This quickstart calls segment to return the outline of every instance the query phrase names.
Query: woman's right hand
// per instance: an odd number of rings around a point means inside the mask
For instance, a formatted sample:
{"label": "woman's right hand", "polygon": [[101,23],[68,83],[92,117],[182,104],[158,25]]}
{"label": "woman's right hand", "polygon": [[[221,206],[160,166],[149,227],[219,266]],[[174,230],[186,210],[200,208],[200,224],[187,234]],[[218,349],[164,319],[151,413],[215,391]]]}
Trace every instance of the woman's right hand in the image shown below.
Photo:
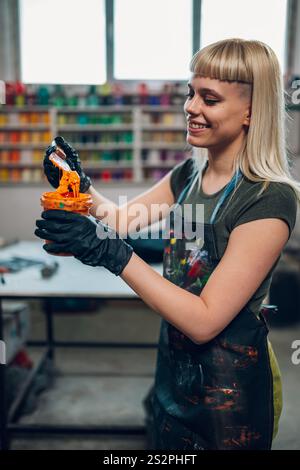
{"label": "woman's right hand", "polygon": [[[73,149],[63,137],[57,136],[54,140],[58,147],[62,149],[66,155],[66,162],[70,165],[71,170],[75,170],[78,174],[80,178],[80,192],[84,193],[88,190],[91,185],[91,180],[84,172],[81,167],[81,162],[78,154],[75,149]],[[55,146],[49,146],[46,150],[43,163],[44,168],[44,172],[50,184],[56,189],[59,185],[59,169],[50,161],[49,157],[55,150]]]}
{"label": "woman's right hand", "polygon": [[35,235],[44,240],[52,241],[49,243],[45,243],[43,247],[47,253],[56,255],[63,253],[67,253],[72,255],[84,264],[91,266],[103,266],[117,276],[121,274],[123,270],[128,263],[133,253],[133,248],[122,239],[113,229],[99,221],[97,222],[93,219],[79,214],[63,210],[47,210],[42,213],[42,219],[36,221],[37,228],[35,231]]}

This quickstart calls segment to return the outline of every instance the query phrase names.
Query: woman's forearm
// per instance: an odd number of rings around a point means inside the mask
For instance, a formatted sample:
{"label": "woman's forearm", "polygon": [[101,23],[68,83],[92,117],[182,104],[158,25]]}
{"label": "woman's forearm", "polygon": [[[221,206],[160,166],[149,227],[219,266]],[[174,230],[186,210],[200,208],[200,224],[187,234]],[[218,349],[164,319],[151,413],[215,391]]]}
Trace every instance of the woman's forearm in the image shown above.
{"label": "woman's forearm", "polygon": [[151,188],[136,196],[129,200],[125,197],[125,202],[118,205],[106,198],[101,194],[91,185],[88,191],[92,195],[93,205],[91,211],[92,215],[111,227],[122,237],[127,238],[128,234],[137,232],[158,222],[166,217],[169,212],[170,208],[174,203],[174,196],[171,189],[170,182],[170,174],[168,174]]}
{"label": "woman's forearm", "polygon": [[129,262],[122,272],[120,276],[143,300],[149,306],[161,316],[196,343],[204,343],[209,340],[207,326],[209,324],[207,307],[201,297],[191,293],[177,286],[163,277],[152,268],[134,253]]}
{"label": "woman's forearm", "polygon": [[128,209],[131,202],[119,206],[110,200],[106,198],[101,194],[91,185],[88,191],[91,194],[93,202],[93,205],[91,209],[91,213],[93,216],[109,226],[114,230],[122,237],[127,237],[129,232],[129,227],[130,223],[136,218],[136,214],[129,216],[128,213]]}
{"label": "woman's forearm", "polygon": [[118,212],[119,208],[115,203],[106,198],[101,194],[91,185],[88,192],[92,197],[93,203],[91,210],[91,214],[95,217],[111,227],[118,232]]}

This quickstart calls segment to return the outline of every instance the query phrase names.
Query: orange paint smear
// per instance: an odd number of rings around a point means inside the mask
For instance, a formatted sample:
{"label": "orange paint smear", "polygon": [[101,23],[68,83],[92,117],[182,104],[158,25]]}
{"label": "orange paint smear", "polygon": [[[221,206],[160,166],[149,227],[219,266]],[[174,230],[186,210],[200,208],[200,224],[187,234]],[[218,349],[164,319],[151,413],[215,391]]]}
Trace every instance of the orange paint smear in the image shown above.
{"label": "orange paint smear", "polygon": [[49,158],[54,165],[59,168],[62,173],[59,186],[54,192],[44,192],[41,198],[41,203],[45,211],[46,210],[51,209],[71,211],[84,215],[88,215],[89,211],[92,206],[92,199],[90,195],[79,192],[80,184],[80,178],[77,172],[72,170],[67,163],[67,162],[55,153],[52,153]]}

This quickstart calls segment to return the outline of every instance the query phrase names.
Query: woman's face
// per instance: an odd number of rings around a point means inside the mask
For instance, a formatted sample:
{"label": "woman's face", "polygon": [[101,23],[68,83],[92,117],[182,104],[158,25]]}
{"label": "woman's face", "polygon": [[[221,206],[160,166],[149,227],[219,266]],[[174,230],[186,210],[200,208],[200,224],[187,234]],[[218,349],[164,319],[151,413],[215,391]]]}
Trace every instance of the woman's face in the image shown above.
{"label": "woman's face", "polygon": [[[184,105],[184,110],[187,120],[187,142],[193,146],[208,148],[224,148],[244,136],[250,121],[251,93],[251,86],[247,84],[243,84],[236,82],[228,82],[197,75],[193,75],[188,83],[189,94]],[[201,123],[207,127],[198,128]]]}

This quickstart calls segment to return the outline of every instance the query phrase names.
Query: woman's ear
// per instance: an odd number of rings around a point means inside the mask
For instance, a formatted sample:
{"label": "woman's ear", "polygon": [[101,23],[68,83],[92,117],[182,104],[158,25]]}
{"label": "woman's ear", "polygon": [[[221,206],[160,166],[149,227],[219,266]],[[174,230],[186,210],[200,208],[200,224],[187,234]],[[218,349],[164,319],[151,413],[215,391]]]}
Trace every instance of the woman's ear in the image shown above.
{"label": "woman's ear", "polygon": [[251,117],[251,107],[248,107],[245,113],[245,117],[243,123],[243,125],[249,126],[250,125]]}

